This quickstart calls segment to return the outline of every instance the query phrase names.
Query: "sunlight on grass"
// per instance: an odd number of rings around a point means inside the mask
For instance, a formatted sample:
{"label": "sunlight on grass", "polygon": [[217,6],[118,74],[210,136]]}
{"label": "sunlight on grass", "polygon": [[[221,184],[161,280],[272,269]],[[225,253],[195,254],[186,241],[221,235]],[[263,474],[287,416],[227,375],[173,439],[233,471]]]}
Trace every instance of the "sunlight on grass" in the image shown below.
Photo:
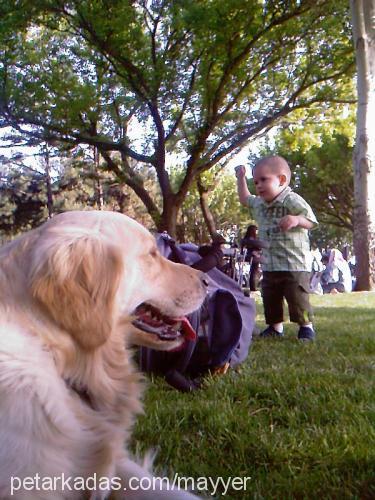
{"label": "sunlight on grass", "polygon": [[[298,498],[375,498],[375,399],[374,378],[375,356],[375,293],[355,293],[312,297],[318,341],[312,344],[299,343],[296,339],[296,325],[286,324],[286,337],[281,340],[254,340],[252,350],[247,361],[241,367],[220,378],[208,377],[202,390],[192,394],[182,394],[169,388],[162,379],[153,379],[145,396],[146,413],[138,422],[133,443],[134,452],[142,453],[151,448],[159,450],[155,465],[157,470],[172,474],[175,470],[182,476],[251,477],[247,491],[229,491],[225,498],[250,499],[273,498],[277,499]],[[264,327],[261,302],[257,299],[259,326]]]}

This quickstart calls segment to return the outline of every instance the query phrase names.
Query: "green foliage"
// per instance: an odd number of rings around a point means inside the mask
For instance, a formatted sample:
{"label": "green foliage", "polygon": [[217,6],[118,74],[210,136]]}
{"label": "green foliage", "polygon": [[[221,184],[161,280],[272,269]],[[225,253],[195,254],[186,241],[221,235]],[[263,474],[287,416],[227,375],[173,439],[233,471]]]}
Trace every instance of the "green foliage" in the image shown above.
{"label": "green foliage", "polygon": [[[180,477],[251,477],[246,491],[229,490],[225,498],[232,499],[353,498],[373,498],[375,494],[375,457],[373,360],[375,353],[375,344],[373,334],[373,312],[375,305],[375,295],[371,293],[313,296],[316,320],[317,340],[314,344],[301,344],[296,339],[296,327],[286,324],[286,337],[282,340],[255,340],[249,358],[239,369],[219,378],[207,378],[202,390],[189,394],[182,394],[171,388],[159,378],[152,379],[146,394],[145,415],[139,418],[132,441],[133,450],[142,454],[151,448],[158,449],[156,464],[158,475],[178,473]],[[264,324],[259,301],[259,321]]]}
{"label": "green foliage", "polygon": [[[135,195],[127,186],[123,186],[115,181],[112,173],[100,169],[97,173],[93,159],[82,151],[77,148],[67,160],[61,157],[58,163],[55,158],[51,158],[51,164],[54,175],[51,185],[52,203],[52,214],[72,210],[102,209],[123,212],[151,229],[155,229],[149,216]],[[0,187],[0,237],[7,239],[38,226],[48,218],[47,202],[47,183],[46,174],[43,170],[43,164],[40,165],[40,172],[22,164],[22,156],[18,156],[18,165],[2,159],[3,165],[1,170]],[[152,192],[155,185],[154,180],[150,178],[147,182],[147,188]],[[102,205],[100,204],[99,195],[101,196]]]}
{"label": "green foliage", "polygon": [[[252,139],[298,110],[309,109],[316,117],[328,113],[333,102],[353,100],[353,94],[349,82],[354,69],[348,4],[332,0],[308,0],[288,2],[234,0],[145,2],[141,1],[97,0],[67,1],[37,0],[33,2],[6,0],[0,5],[0,16],[5,20],[0,30],[0,126],[14,126],[17,133],[12,142],[44,140],[50,143],[63,143],[72,148],[78,145],[93,145],[108,156],[105,160],[119,182],[128,184],[142,201],[157,224],[173,230],[173,223],[191,186],[201,174],[217,165],[222,166],[229,157]],[[129,157],[141,163],[156,175],[160,189],[156,196],[133,178],[139,174],[136,167],[129,165]],[[184,159],[185,173],[176,189],[172,191],[166,165],[176,152]]]}
{"label": "green foliage", "polygon": [[34,171],[6,169],[2,167],[0,182],[0,235],[13,236],[20,233],[37,226],[46,219],[47,215],[45,189],[45,179],[43,174]]}
{"label": "green foliage", "polygon": [[322,123],[307,123],[302,126],[296,125],[290,125],[280,130],[274,139],[276,145],[264,149],[260,154],[279,154],[287,159],[292,169],[292,185],[295,190],[310,203],[321,225],[311,233],[313,243],[320,247],[339,246],[352,241],[354,196],[352,159],[355,129],[354,114],[350,113],[346,119],[336,120],[328,120]]}
{"label": "green foliage", "polygon": [[[226,169],[221,169],[215,168],[202,174],[202,181],[208,192],[208,205],[216,223],[216,229],[224,234],[229,233],[236,227],[235,232],[240,231],[244,232],[245,227],[250,223],[248,210],[240,205],[237,194],[236,181],[234,174]],[[210,241],[210,236],[204,222],[202,212],[200,207],[199,194],[196,184],[193,184],[182,206],[179,222],[183,229],[184,240],[199,243]],[[171,176],[172,186],[178,185],[184,174],[183,168],[176,168],[171,171]]]}

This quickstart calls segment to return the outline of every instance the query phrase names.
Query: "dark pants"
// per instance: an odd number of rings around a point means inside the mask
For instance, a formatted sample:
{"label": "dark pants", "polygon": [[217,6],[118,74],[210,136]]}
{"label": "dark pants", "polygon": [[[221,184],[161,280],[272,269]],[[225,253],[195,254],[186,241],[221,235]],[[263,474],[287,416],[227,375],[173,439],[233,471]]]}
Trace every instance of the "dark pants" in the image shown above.
{"label": "dark pants", "polygon": [[265,320],[268,325],[279,323],[284,321],[283,306],[283,299],[285,298],[288,305],[290,321],[303,325],[313,320],[313,313],[309,299],[309,285],[311,273],[302,271],[295,272],[289,271],[274,271],[272,272],[263,272],[262,289],[262,293],[265,317]]}

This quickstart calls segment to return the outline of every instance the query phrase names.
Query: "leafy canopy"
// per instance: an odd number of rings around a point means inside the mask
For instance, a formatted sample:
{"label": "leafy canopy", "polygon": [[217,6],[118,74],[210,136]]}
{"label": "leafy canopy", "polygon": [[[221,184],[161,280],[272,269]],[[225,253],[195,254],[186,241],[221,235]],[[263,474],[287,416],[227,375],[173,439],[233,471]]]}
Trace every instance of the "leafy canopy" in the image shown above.
{"label": "leafy canopy", "polygon": [[[5,0],[0,7],[3,22],[0,33],[0,126],[12,126],[17,133],[10,138],[12,143],[34,142],[40,140],[77,147],[95,146],[119,180],[134,189],[159,227],[173,231],[179,211],[192,183],[204,172],[218,164],[222,164],[249,141],[264,133],[290,114],[306,107],[321,113],[334,103],[353,100],[352,92],[347,83],[354,69],[348,5],[331,0],[296,0],[287,2],[275,0],[199,0],[192,2],[181,0],[78,0],[20,0]],[[162,206],[145,188],[140,162],[154,171],[161,190]],[[168,168],[176,154],[183,158],[185,171],[178,185],[171,186]]]}

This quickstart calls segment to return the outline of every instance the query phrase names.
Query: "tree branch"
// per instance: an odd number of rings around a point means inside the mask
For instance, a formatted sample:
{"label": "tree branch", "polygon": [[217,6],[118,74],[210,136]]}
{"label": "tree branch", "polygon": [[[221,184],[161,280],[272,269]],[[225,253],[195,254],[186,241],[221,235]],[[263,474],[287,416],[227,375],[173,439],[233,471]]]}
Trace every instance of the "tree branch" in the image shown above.
{"label": "tree branch", "polygon": [[[61,141],[70,144],[85,144],[95,146],[102,151],[118,151],[140,162],[153,164],[153,158],[136,152],[130,148],[122,141],[116,142],[112,141],[105,137],[99,135],[93,136],[88,132],[77,132],[71,131],[67,132],[64,128],[56,125],[50,124],[45,121],[24,115],[22,116],[13,116],[9,110],[7,113],[7,126],[13,127],[21,133],[27,136],[37,138],[48,142]],[[44,129],[40,132],[35,130],[28,130],[22,127],[22,125],[31,125]]]}
{"label": "tree branch", "polygon": [[157,227],[160,221],[160,213],[156,205],[153,201],[148,192],[143,186],[143,182],[140,182],[140,178],[136,174],[127,161],[126,157],[122,157],[122,163],[123,169],[121,169],[117,163],[112,159],[108,152],[104,150],[100,150],[100,152],[107,164],[109,169],[121,180],[132,189],[143,203],[154,222]]}

